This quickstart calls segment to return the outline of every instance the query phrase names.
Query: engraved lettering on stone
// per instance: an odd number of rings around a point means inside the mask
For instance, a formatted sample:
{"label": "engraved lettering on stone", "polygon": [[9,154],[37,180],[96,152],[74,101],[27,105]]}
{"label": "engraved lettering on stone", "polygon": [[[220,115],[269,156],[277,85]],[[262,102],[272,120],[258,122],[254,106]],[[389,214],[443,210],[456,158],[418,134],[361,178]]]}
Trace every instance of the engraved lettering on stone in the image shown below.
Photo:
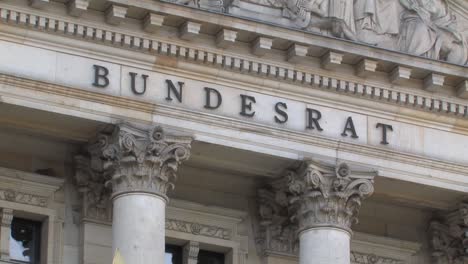
{"label": "engraved lettering on stone", "polygon": [[167,230],[170,230],[204,236],[218,238],[226,240],[230,240],[232,235],[231,230],[219,227],[214,226],[195,223],[180,220],[172,219],[166,219],[165,225]]}

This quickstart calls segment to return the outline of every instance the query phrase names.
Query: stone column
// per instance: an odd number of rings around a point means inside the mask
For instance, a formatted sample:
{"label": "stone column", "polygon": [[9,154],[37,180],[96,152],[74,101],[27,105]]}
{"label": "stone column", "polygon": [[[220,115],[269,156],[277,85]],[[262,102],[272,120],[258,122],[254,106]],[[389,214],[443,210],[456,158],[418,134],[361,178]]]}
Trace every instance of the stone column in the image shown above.
{"label": "stone column", "polygon": [[305,161],[298,170],[288,171],[285,177],[272,181],[266,186],[258,191],[260,220],[258,230],[259,241],[265,255],[271,254],[282,255],[299,255],[300,264],[350,264],[350,251],[351,225],[356,222],[362,200],[370,196],[373,192],[373,174],[367,172],[351,173],[348,166],[343,163],[335,167],[323,166],[311,161]]}
{"label": "stone column", "polygon": [[300,264],[350,264],[350,253],[351,225],[356,222],[362,200],[370,196],[373,192],[373,176],[368,174],[352,175],[347,165],[343,163],[334,168],[321,166],[312,162],[305,162],[299,173],[291,173],[288,178],[288,190],[291,196],[290,202],[293,209],[293,218],[297,220],[299,236],[299,256]]}
{"label": "stone column", "polygon": [[168,199],[166,195],[168,190],[174,188],[174,183],[177,177],[177,171],[179,164],[190,156],[190,146],[191,138],[166,136],[162,128],[157,127],[149,131],[139,129],[125,124],[116,126],[111,134],[100,134],[95,142],[87,148],[90,155],[90,169],[96,173],[90,173],[86,175],[99,175],[105,179],[105,185],[112,190],[111,197],[113,208],[112,221],[113,241],[113,252],[119,251],[121,257],[125,264],[164,263],[165,247],[165,209]]}

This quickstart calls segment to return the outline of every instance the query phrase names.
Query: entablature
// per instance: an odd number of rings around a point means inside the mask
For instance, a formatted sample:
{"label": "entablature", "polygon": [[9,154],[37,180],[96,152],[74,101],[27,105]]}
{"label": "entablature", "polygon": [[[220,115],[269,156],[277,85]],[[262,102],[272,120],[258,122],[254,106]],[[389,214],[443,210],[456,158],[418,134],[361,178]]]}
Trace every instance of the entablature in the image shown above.
{"label": "entablature", "polygon": [[[318,88],[322,90],[394,105],[408,107],[433,113],[451,115],[457,118],[466,118],[468,110],[464,99],[454,97],[457,92],[437,89],[447,78],[439,74],[430,74],[422,81],[401,81],[411,75],[411,69],[400,65],[391,71],[390,78],[402,85],[396,85],[381,79],[373,80],[365,76],[377,76],[381,73],[368,72],[377,68],[376,61],[365,59],[356,66],[357,74],[365,78],[355,77],[353,69],[335,65],[342,58],[333,52],[326,52],[325,61],[315,61],[315,65],[293,65],[283,62],[278,62],[278,57],[264,58],[245,54],[241,47],[230,53],[223,49],[215,48],[205,34],[195,32],[200,28],[195,25],[183,24],[182,31],[171,31],[171,27],[165,25],[163,30],[159,30],[158,39],[145,33],[139,34],[133,33],[141,28],[141,23],[133,19],[127,19],[126,26],[119,27],[104,25],[98,21],[97,16],[91,16],[85,21],[72,18],[48,14],[28,8],[6,5],[0,11],[2,21],[12,25],[75,39],[79,39],[103,45],[133,50],[145,54],[157,55],[156,63],[160,67],[178,67],[191,72],[210,73],[215,72],[221,78],[239,80],[234,74],[247,77],[241,79],[243,82],[281,88],[293,86],[307,89],[295,90],[298,94],[308,94],[307,88]],[[223,46],[230,46],[229,42],[235,37],[234,31],[224,30],[215,38]],[[303,46],[294,45],[294,49],[287,52],[296,60],[304,51]],[[261,37],[255,40],[255,45],[260,51],[270,44],[268,40]],[[178,58],[188,63],[175,63],[163,58],[167,56]],[[458,88],[462,95],[467,88],[467,81],[462,81]],[[410,86],[418,83],[427,87],[431,92]],[[82,43],[69,43],[77,48],[85,48]],[[193,34],[200,36],[200,43],[194,43]],[[456,66],[459,70],[466,71],[466,67]],[[119,56],[115,52],[104,50],[115,56]],[[58,39],[44,38],[56,43]],[[320,69],[320,64],[329,70]],[[23,33],[14,31],[14,35]],[[38,34],[33,37],[41,39]],[[206,11],[194,10],[201,13]],[[175,8],[189,8],[184,6]],[[66,9],[62,8],[63,15]],[[209,70],[203,68],[215,68]],[[188,41],[183,39],[193,39]]]}
{"label": "entablature", "polygon": [[[56,14],[66,15],[67,10],[71,16],[83,16],[76,24],[72,18],[66,18],[76,29],[71,30],[65,21],[63,25],[68,34],[85,35],[84,37],[93,40],[99,32],[89,32],[86,24],[90,22],[96,26],[104,20],[115,30],[131,30],[133,34],[139,31],[140,41],[131,36],[121,35],[122,46],[129,48],[136,46],[146,48],[144,37],[154,38],[164,36],[169,38],[171,43],[180,43],[188,46],[186,53],[179,48],[168,45],[159,49],[167,49],[166,53],[182,53],[185,57],[197,59],[201,56],[203,61],[214,62],[216,58],[210,60],[210,51],[221,53],[233,58],[222,60],[227,61],[228,67],[247,72],[256,71],[255,67],[245,62],[243,57],[247,56],[261,65],[256,72],[288,80],[304,79],[298,71],[312,71],[319,74],[338,75],[361,82],[378,82],[396,90],[409,88],[430,96],[447,95],[467,99],[468,93],[466,82],[468,71],[466,66],[426,58],[352,41],[322,35],[311,32],[288,28],[243,17],[238,17],[230,14],[195,8],[190,6],[151,0],[130,1],[126,0],[91,1],[74,1],[32,1],[43,3],[39,5],[31,5],[46,11],[52,11]],[[120,42],[120,36],[107,33],[102,37],[110,42]],[[35,26],[42,28],[39,20]],[[196,49],[206,51],[200,54]],[[5,4],[12,1],[4,0]],[[104,31],[105,27],[99,26]]]}

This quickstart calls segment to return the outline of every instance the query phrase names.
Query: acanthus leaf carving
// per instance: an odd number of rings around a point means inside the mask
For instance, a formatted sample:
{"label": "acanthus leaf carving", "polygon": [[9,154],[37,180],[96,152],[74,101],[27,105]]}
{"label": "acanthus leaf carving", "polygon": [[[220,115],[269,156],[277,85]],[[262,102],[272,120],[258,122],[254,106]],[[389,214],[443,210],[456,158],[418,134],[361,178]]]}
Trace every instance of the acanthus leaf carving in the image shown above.
{"label": "acanthus leaf carving", "polygon": [[175,231],[197,235],[210,237],[217,238],[225,240],[230,240],[232,237],[232,230],[220,227],[185,221],[176,219],[169,219],[171,218],[165,220],[165,226],[166,230],[170,230]]}
{"label": "acanthus leaf carving", "polygon": [[298,232],[312,228],[321,227],[334,227],[351,232],[350,228],[353,223],[357,223],[357,218],[362,201],[373,193],[373,175],[364,173],[359,176],[354,176],[348,165],[343,163],[334,168],[323,166],[311,161],[305,161],[300,169],[294,170],[288,170],[283,177],[270,182],[263,188],[259,189],[257,193],[259,206],[259,219],[257,227],[257,236],[256,241],[264,254],[275,254],[293,256],[298,255]]}
{"label": "acanthus leaf carving", "polygon": [[190,146],[191,138],[167,136],[162,128],[157,126],[150,130],[144,130],[133,127],[127,124],[120,124],[115,126],[111,133],[101,133],[87,146],[85,155],[79,155],[75,157],[76,172],[75,179],[78,189],[83,195],[83,218],[107,222],[111,221],[111,199],[123,193],[136,192],[143,192],[157,195],[167,200],[166,194],[169,189],[173,189],[179,164],[190,156]]}
{"label": "acanthus leaf carving", "polygon": [[373,183],[373,176],[353,176],[348,166],[344,163],[340,164],[334,169],[318,165],[312,162],[305,162],[302,171],[298,174],[293,174],[289,178],[288,186],[291,194],[290,203],[296,208],[293,218],[297,219],[300,231],[315,227],[326,226],[330,226],[350,231],[351,225],[358,222],[358,215],[362,200],[372,195],[374,190]]}
{"label": "acanthus leaf carving", "polygon": [[464,264],[468,263],[468,202],[461,202],[457,210],[448,213],[439,219],[431,221],[429,226],[430,242],[432,250],[432,256],[434,264]]}
{"label": "acanthus leaf carving", "polygon": [[376,254],[368,254],[357,252],[351,252],[351,263],[354,264],[404,264],[404,262],[400,260],[374,255]]}
{"label": "acanthus leaf carving", "polygon": [[31,205],[35,206],[46,207],[48,206],[48,198],[46,197],[28,193],[20,192],[15,190],[9,189],[0,189],[0,200],[2,200],[19,203]]}
{"label": "acanthus leaf carving", "polygon": [[106,179],[102,171],[93,169],[91,165],[91,158],[83,155],[77,155],[75,158],[75,181],[78,188],[78,192],[82,194],[82,217],[85,219],[107,222],[111,221],[112,204],[110,201],[111,190],[105,187],[105,183]]}
{"label": "acanthus leaf carving", "polygon": [[162,128],[158,126],[149,131],[140,130],[125,124],[121,124],[116,126],[111,134],[101,134],[96,142],[89,147],[92,159],[92,166],[98,170],[102,170],[106,179],[106,186],[112,189],[112,195],[115,196],[123,193],[134,192],[144,192],[156,194],[166,199],[166,192],[174,188],[174,183],[177,178],[177,170],[181,162],[189,158],[190,154],[190,145],[191,139],[184,137],[170,137],[166,136]]}

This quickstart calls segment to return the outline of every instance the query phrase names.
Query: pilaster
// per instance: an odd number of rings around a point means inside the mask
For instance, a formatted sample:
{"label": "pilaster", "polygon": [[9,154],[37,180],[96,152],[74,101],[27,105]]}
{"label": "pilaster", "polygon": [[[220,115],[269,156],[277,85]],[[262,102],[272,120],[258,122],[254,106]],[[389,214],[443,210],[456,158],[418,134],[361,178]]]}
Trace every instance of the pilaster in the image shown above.
{"label": "pilaster", "polygon": [[434,264],[463,264],[468,263],[468,202],[464,202],[460,203],[457,209],[448,213],[436,220],[431,221],[429,227],[430,243],[432,250],[432,259]]}
{"label": "pilaster", "polygon": [[8,208],[4,208],[0,210],[1,227],[0,225],[0,260],[10,260],[10,242],[11,224],[13,217],[13,210]]}

